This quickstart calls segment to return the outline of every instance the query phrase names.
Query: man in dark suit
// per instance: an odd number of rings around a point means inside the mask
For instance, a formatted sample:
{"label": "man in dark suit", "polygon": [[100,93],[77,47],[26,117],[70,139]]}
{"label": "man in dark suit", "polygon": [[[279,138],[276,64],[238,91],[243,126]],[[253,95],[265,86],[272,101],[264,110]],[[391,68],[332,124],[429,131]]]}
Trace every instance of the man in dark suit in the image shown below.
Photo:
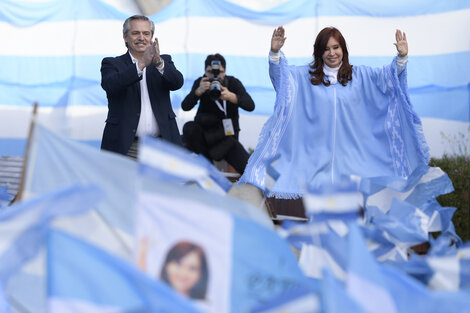
{"label": "man in dark suit", "polygon": [[108,100],[108,113],[101,146],[102,149],[124,154],[135,158],[137,154],[137,146],[138,138],[147,135],[159,137],[178,145],[182,145],[181,138],[175,119],[176,116],[172,108],[170,100],[170,90],[177,90],[183,86],[183,76],[176,68],[170,55],[160,55],[158,39],[152,40],[154,33],[154,23],[145,16],[135,15],[128,18],[123,25],[123,36],[128,52],[122,56],[104,58],[102,62],[101,71],[102,78],[101,85],[106,92]]}

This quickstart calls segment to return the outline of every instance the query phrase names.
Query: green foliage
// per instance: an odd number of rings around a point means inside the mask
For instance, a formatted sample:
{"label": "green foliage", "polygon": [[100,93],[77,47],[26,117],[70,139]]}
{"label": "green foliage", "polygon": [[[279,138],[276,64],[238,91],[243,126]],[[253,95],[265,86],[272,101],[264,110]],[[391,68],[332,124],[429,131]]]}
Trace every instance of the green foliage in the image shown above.
{"label": "green foliage", "polygon": [[455,191],[449,194],[439,196],[437,199],[442,206],[447,207],[456,207],[457,209],[453,217],[453,222],[455,226],[457,234],[465,241],[469,239],[469,201],[470,167],[470,156],[445,156],[440,159],[431,159],[430,166],[436,167],[440,167],[443,171],[447,173],[453,184]]}

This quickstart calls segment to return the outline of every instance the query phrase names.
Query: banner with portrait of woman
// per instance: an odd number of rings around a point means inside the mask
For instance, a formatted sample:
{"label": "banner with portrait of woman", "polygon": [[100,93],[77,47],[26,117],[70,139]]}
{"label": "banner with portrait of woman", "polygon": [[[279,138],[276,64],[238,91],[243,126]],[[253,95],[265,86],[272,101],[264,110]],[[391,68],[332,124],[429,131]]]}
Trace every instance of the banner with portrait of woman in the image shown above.
{"label": "banner with portrait of woman", "polygon": [[207,312],[230,312],[230,293],[232,260],[231,247],[233,223],[229,215],[224,212],[220,212],[185,198],[176,198],[154,193],[152,194],[141,193],[138,200],[136,227],[137,249],[135,255],[138,266],[150,276],[165,282],[178,293],[194,302],[196,306]]}

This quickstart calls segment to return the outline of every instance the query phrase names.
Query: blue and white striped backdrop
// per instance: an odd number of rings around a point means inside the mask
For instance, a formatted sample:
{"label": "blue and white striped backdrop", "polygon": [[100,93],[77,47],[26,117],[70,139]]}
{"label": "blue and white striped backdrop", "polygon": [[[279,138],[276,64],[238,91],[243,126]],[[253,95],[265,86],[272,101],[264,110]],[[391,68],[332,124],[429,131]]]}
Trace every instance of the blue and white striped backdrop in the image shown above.
{"label": "blue and white striped backdrop", "polygon": [[[272,30],[279,25],[285,25],[287,40],[283,50],[291,64],[304,64],[311,60],[313,42],[319,30],[330,25],[340,28],[347,41],[352,63],[379,66],[389,63],[397,51],[393,45],[395,29],[399,28],[406,32],[409,43],[408,81],[411,99],[424,124],[425,133],[433,156],[456,152],[470,145],[470,0],[420,0],[408,1],[336,0],[288,0],[275,7],[262,12],[239,6],[226,0],[173,0],[166,8],[151,17],[156,23],[156,32],[162,52],[171,54],[185,78],[185,86],[172,94],[173,105],[178,112],[178,122],[180,126],[195,114],[179,111],[180,104],[195,79],[203,73],[203,62],[207,54],[218,52],[227,58],[227,73],[240,79],[254,98],[256,105],[255,112],[241,115],[241,139],[246,148],[254,148],[262,125],[272,111],[275,95],[269,79],[267,58]],[[40,108],[40,120],[49,127],[67,136],[99,146],[107,110],[106,96],[100,85],[100,64],[103,57],[123,54],[126,50],[122,38],[122,22],[128,15],[102,0],[67,0],[33,1],[1,0],[0,15],[0,155],[22,155],[33,104],[38,101]]]}

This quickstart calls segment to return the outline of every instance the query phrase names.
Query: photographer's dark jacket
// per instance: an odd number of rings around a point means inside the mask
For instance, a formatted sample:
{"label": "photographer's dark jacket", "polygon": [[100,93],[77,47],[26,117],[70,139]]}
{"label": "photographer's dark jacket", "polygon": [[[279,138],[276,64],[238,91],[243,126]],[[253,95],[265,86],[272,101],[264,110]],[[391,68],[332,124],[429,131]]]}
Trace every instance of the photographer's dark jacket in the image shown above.
{"label": "photographer's dark jacket", "polygon": [[[195,90],[199,87],[202,76],[194,82],[190,93],[186,96],[181,105],[182,109],[185,111],[189,111],[200,101],[195,120],[197,122],[208,117],[216,117],[222,126],[222,119],[226,118],[224,112],[220,110],[214,101],[210,97],[208,92],[206,92],[200,97],[196,97]],[[226,87],[232,92],[236,94],[238,98],[238,104],[235,104],[228,101],[226,103],[227,113],[227,117],[232,119],[236,138],[238,138],[238,134],[240,130],[238,109],[239,107],[247,111],[253,111],[255,107],[254,102],[251,97],[246,91],[241,82],[235,77],[226,75],[223,84]],[[222,100],[218,101],[222,104]]]}

